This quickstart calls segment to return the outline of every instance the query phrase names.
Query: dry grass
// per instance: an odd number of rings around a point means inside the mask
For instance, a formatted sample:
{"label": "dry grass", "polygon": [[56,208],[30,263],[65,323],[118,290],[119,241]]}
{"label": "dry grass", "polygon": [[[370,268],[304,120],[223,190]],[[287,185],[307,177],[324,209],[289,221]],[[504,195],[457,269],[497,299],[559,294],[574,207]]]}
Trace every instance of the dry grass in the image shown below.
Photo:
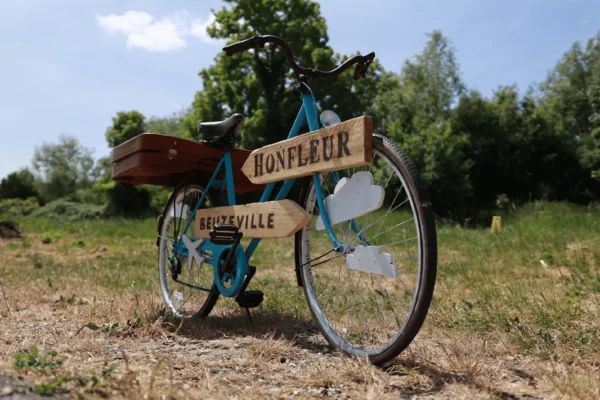
{"label": "dry grass", "polygon": [[[0,242],[0,374],[20,375],[53,391],[62,385],[72,396],[126,398],[373,398],[531,399],[594,398],[600,397],[600,279],[598,275],[600,212],[588,209],[566,209],[561,205],[536,205],[505,221],[505,232],[493,236],[486,230],[469,230],[440,226],[440,268],[434,303],[424,327],[407,351],[382,369],[333,352],[312,324],[301,289],[295,286],[290,239],[274,240],[257,252],[258,274],[251,286],[265,291],[265,301],[253,315],[253,323],[229,300],[220,300],[210,318],[202,322],[182,322],[166,319],[157,284],[152,223],[48,226],[25,225],[25,239]],[[34,345],[42,351],[55,350],[64,363],[58,369],[37,371],[14,370],[14,355]],[[46,231],[57,232],[49,244],[41,243]]]}

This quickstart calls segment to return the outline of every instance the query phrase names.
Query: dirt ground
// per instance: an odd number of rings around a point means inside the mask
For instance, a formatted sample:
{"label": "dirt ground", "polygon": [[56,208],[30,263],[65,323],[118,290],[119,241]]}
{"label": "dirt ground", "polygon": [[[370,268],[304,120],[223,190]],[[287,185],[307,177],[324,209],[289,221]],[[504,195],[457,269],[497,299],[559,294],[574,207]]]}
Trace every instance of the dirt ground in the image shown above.
{"label": "dirt ground", "polygon": [[[71,396],[125,398],[299,398],[368,399],[401,398],[453,399],[462,398],[538,399],[572,397],[556,390],[557,364],[515,355],[507,345],[491,339],[471,338],[448,340],[424,329],[409,349],[394,362],[382,368],[372,366],[364,361],[333,353],[310,323],[282,314],[254,313],[252,323],[242,310],[224,315],[217,315],[202,323],[185,323],[177,325],[160,317],[160,300],[149,295],[111,293],[91,290],[78,291],[86,296],[64,300],[51,288],[30,284],[17,287],[3,287],[0,347],[0,398],[30,398],[19,379],[35,384],[46,382],[56,377],[94,372],[97,376],[116,363],[115,373],[102,379],[96,387],[87,380],[69,380],[63,385]],[[54,349],[64,362],[57,370],[37,372],[16,371],[12,366],[15,353],[35,345],[41,350]],[[95,320],[113,321],[102,324],[89,325],[92,311]],[[575,375],[567,379],[585,379]],[[18,379],[7,382],[7,376]]]}
{"label": "dirt ground", "polygon": [[[600,244],[600,212],[541,207],[507,223],[502,235],[491,234],[488,230],[470,230],[444,225],[439,230],[439,266],[434,299],[423,328],[408,349],[388,365],[380,367],[333,352],[313,324],[301,289],[297,286],[293,263],[293,241],[276,239],[266,243],[253,256],[260,269],[250,288],[263,290],[266,298],[250,320],[232,299],[220,299],[207,321],[184,322],[166,319],[156,272],[155,220],[46,225],[34,220],[22,238],[0,241],[0,399],[37,398],[35,393],[76,398],[176,399],[210,398],[281,399],[600,399]],[[32,356],[32,346],[36,346],[39,354]]]}

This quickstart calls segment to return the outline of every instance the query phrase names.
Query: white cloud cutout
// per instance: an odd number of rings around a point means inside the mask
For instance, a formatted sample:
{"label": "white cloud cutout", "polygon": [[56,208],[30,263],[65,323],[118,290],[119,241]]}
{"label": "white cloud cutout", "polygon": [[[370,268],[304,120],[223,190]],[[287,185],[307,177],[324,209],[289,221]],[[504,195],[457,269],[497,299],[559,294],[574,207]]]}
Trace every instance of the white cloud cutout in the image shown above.
{"label": "white cloud cutout", "polygon": [[216,43],[206,32],[206,28],[215,21],[215,17],[212,13],[206,20],[196,19],[192,20],[186,10],[178,11],[170,17],[157,19],[147,12],[130,10],[120,15],[113,14],[95,17],[101,27],[111,34],[119,33],[127,36],[127,48],[140,48],[151,51],[160,52],[175,51],[187,47],[186,36],[193,36],[199,38],[206,43]]}
{"label": "white cloud cutout", "polygon": [[355,247],[354,251],[346,256],[346,264],[348,269],[380,274],[392,278],[397,278],[397,269],[393,262],[393,257],[388,253],[381,253],[380,247],[376,246],[367,246],[359,245]]}
{"label": "white cloud cutout", "polygon": [[[360,216],[380,208],[383,203],[384,195],[384,189],[374,184],[373,176],[367,171],[362,171],[355,174],[349,179],[345,177],[340,180],[335,187],[334,192],[325,199],[325,205],[331,225],[346,221]],[[324,225],[321,216],[318,216],[316,224],[316,230],[324,230]]]}

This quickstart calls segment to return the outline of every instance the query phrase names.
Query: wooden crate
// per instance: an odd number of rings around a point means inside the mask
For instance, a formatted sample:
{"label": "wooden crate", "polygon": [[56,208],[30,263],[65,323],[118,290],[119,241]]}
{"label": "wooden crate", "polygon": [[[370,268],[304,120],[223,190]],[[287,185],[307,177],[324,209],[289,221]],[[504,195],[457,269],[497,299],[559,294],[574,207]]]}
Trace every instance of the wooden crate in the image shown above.
{"label": "wooden crate", "polygon": [[[145,184],[169,187],[174,187],[183,182],[207,183],[224,153],[223,149],[210,147],[201,142],[167,135],[144,133],[125,142],[113,149],[112,154],[112,180],[133,185]],[[251,151],[240,149],[235,149],[231,152],[235,184],[237,193],[245,193],[263,189],[265,185],[255,185],[240,171]],[[223,178],[224,174],[223,169],[218,178]]]}

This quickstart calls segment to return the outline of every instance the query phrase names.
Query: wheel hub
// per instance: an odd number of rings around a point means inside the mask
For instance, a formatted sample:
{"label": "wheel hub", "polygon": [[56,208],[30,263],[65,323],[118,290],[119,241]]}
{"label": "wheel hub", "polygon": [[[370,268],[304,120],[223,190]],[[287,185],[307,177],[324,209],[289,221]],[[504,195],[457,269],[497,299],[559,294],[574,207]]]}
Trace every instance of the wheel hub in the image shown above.
{"label": "wheel hub", "polygon": [[355,247],[350,245],[346,243],[342,243],[340,248],[336,249],[336,252],[339,252],[341,256],[345,257],[347,255],[355,251]]}

